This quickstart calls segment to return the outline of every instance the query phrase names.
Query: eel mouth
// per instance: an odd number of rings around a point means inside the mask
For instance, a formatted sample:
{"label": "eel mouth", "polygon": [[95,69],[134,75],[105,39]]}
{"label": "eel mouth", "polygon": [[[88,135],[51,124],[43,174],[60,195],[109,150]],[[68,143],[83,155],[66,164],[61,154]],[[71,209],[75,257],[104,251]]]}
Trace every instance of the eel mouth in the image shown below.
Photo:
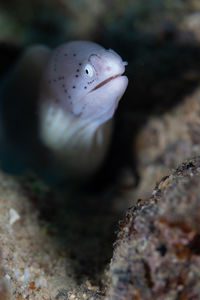
{"label": "eel mouth", "polygon": [[109,82],[114,79],[122,75],[123,74],[117,74],[117,75],[109,77],[109,78],[103,81],[96,86],[91,90],[91,92],[101,87]]}

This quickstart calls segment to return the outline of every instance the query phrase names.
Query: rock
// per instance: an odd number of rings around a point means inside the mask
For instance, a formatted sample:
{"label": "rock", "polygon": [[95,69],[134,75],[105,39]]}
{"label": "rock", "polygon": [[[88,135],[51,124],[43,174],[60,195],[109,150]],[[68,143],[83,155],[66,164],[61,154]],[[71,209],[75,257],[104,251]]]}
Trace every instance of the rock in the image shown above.
{"label": "rock", "polygon": [[[16,178],[0,172],[0,275],[0,300],[23,299],[47,299],[67,299],[59,296],[61,290],[66,289],[66,295],[74,292],[76,295],[76,299],[82,299],[81,295],[85,294],[87,297],[94,296],[97,292],[97,288],[91,291],[86,283],[79,287],[75,278],[75,273],[69,249],[62,249],[61,244],[55,241],[58,239],[57,234],[53,239],[53,234],[47,234],[47,224],[39,222],[38,211],[35,205],[38,198],[39,202],[45,201],[44,196],[48,191],[48,187],[39,182],[34,182],[27,178]],[[30,183],[30,188],[27,187]],[[96,295],[95,299],[99,298]]]}
{"label": "rock", "polygon": [[129,209],[124,219],[120,224],[113,257],[108,274],[110,282],[107,299],[111,300],[148,299],[200,299],[200,225],[199,221],[200,217],[200,156],[182,164],[168,176],[162,179],[153,192],[151,197],[145,200],[140,199],[135,206]]}
{"label": "rock", "polygon": [[0,269],[0,300],[10,300],[8,293],[8,290],[6,284],[6,280],[9,280],[10,279],[9,275],[6,274],[3,278],[3,271],[1,267]]}
{"label": "rock", "polygon": [[132,195],[132,199],[136,199],[140,197],[146,198],[150,195],[155,183],[159,181],[162,177],[168,175],[172,169],[177,168],[178,164],[189,158],[197,156],[200,152],[200,120],[199,116],[200,112],[200,88],[196,88],[190,95],[184,97],[182,101],[172,109],[160,115],[154,116],[147,121],[141,129],[140,129],[134,142],[134,153],[140,179],[138,187],[134,191]]}
{"label": "rock", "polygon": [[191,32],[196,41],[199,43],[200,39],[200,32],[199,28],[200,24],[200,14],[199,10],[188,15],[184,18],[182,26],[184,31],[188,30],[188,32]]}

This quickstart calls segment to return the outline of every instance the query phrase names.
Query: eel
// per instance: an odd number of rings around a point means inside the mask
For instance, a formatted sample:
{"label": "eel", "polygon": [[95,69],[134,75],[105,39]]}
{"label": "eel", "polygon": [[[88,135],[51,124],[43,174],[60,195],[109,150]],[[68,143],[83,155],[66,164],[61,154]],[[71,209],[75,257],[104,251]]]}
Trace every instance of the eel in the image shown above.
{"label": "eel", "polygon": [[[111,138],[113,125],[112,120],[118,104],[128,85],[128,78],[124,74],[127,63],[112,49],[106,49],[93,42],[80,40],[65,43],[52,50],[46,46],[40,45],[31,46],[26,50],[14,69],[10,74],[4,84],[2,96],[4,105],[1,112],[5,127],[4,133],[10,132],[15,140],[16,131],[27,132],[26,128],[33,126],[32,135],[26,134],[26,143],[31,144],[30,140],[37,134],[37,141],[51,153],[51,157],[56,163],[59,168],[76,177],[84,177],[94,173],[102,163],[108,150]],[[9,110],[11,105],[16,107],[10,118],[5,117],[5,106]],[[28,112],[24,113],[24,106],[28,107]],[[26,122],[22,121],[25,117]],[[18,126],[21,121],[22,125]]]}

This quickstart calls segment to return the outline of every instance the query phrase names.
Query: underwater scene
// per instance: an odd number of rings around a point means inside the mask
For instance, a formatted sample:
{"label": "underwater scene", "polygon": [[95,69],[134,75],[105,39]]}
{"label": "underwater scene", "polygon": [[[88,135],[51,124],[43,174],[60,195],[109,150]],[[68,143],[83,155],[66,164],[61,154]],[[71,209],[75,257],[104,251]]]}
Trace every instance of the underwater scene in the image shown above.
{"label": "underwater scene", "polygon": [[200,2],[196,0],[185,1],[181,0],[28,0],[1,0],[0,5],[0,273],[0,300],[85,300],[188,300],[200,299],[200,90]]}

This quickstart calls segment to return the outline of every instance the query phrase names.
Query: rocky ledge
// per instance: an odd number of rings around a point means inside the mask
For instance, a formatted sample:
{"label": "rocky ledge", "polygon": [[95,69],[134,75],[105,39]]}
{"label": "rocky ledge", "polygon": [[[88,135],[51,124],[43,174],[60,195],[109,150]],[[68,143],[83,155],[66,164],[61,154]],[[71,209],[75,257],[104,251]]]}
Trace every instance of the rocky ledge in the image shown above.
{"label": "rocky ledge", "polygon": [[140,299],[144,300],[151,299],[165,299],[169,300],[178,299],[184,300],[189,299],[199,299],[200,297],[200,195],[200,157],[198,157],[183,163],[174,171],[170,175],[163,178],[153,191],[152,195],[148,200],[139,199],[137,204],[128,210],[124,219],[120,224],[113,257],[108,274],[110,282],[107,299],[127,299]]}

